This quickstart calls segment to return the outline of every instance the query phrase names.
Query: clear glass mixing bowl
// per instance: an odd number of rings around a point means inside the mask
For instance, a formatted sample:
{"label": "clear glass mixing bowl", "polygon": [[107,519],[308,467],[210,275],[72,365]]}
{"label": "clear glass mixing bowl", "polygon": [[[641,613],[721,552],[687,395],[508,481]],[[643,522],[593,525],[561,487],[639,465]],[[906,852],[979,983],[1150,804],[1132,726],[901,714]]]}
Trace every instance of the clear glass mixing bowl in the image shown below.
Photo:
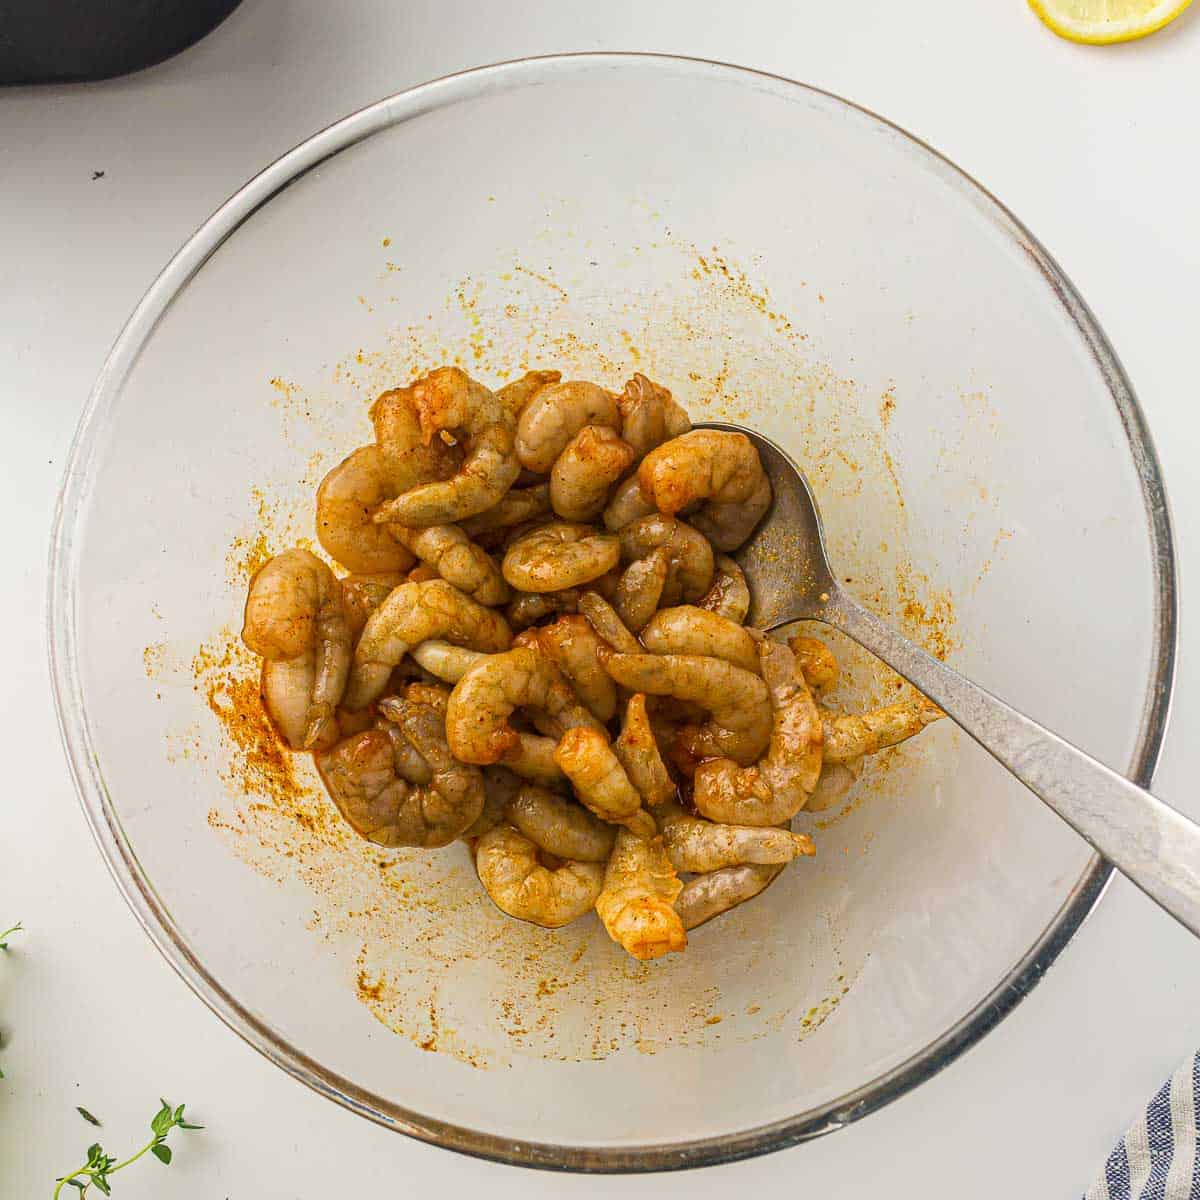
{"label": "clear glass mixing bowl", "polygon": [[[695,414],[747,420],[781,443],[808,469],[823,503],[836,562],[859,594],[995,691],[1143,783],[1149,783],[1164,728],[1174,654],[1174,566],[1161,478],[1130,384],[1082,300],[1039,244],[981,187],[906,133],[836,97],[787,81],[710,62],[597,54],[517,62],[444,79],[383,101],[321,132],[257,176],[210,219],[157,279],[117,342],[82,418],[54,532],[50,638],[60,718],[82,803],[119,885],[162,953],[227,1025],[298,1079],[377,1122],[444,1146],[526,1165],[592,1170],[675,1168],[756,1154],[835,1130],[925,1080],[993,1027],[1043,973],[1098,898],[1109,871],[1035,800],[945,723],[870,768],[842,808],[799,818],[820,849],[753,904],[694,933],[687,954],[641,966],[623,958],[591,918],[557,934],[502,919],[480,893],[462,845],[436,854],[378,852],[345,833],[302,765],[289,777],[240,705],[254,678],[234,645],[247,573],[262,552],[311,535],[312,490],[325,469],[370,436],[365,404],[385,385],[454,357],[491,382],[538,363],[617,386],[633,368],[666,382]],[[847,705],[887,698],[889,680],[847,649]]]}

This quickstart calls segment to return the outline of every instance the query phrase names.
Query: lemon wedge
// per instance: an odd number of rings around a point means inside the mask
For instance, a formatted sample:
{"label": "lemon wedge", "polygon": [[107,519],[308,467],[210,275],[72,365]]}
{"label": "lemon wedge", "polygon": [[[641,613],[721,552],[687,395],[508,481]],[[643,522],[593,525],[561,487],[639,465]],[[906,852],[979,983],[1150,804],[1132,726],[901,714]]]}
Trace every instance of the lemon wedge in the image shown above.
{"label": "lemon wedge", "polygon": [[1028,0],[1031,7],[1044,24],[1060,36],[1075,42],[1089,44],[1104,44],[1134,40],[1151,34],[1178,17],[1190,4],[1192,0]]}

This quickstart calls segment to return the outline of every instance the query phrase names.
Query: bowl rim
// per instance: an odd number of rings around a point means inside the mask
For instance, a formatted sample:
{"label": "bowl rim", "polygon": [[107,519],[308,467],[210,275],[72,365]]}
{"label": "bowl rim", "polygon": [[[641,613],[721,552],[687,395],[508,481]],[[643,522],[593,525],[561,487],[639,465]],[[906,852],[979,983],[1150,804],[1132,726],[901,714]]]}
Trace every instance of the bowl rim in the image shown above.
{"label": "bowl rim", "polygon": [[1126,774],[1143,787],[1151,783],[1165,734],[1174,682],[1178,620],[1177,570],[1169,510],[1159,460],[1131,383],[1093,313],[1056,262],[1020,221],[987,189],[928,144],[871,110],[823,89],[751,68],[701,58],[635,52],[591,52],[522,58],[453,73],[383,98],[312,135],[248,181],[189,238],[153,282],[116,339],[84,407],[61,482],[50,542],[47,631],[50,670],[59,726],[72,776],[89,825],[118,887],[151,940],[184,981],[225,1024],[272,1062],[315,1091],[377,1123],[442,1148],[518,1166],[595,1173],[662,1171],[725,1163],[777,1150],[838,1130],[889,1103],[942,1070],[999,1023],[1036,984],[1092,911],[1112,876],[1112,866],[1094,854],[1057,913],[1032,945],[988,994],[922,1050],[858,1088],[801,1113],[750,1129],[679,1142],[609,1146],[575,1146],[502,1137],[443,1121],[402,1107],[364,1089],[307,1056],[225,990],[196,957],[145,874],[122,829],[100,769],[83,701],[74,598],[81,538],[77,524],[96,478],[98,441],[106,415],[162,314],[223,242],[260,207],[314,166],[376,133],[457,101],[518,84],[536,82],[595,66],[663,68],[736,81],[782,94],[802,93],[886,133],[974,206],[1033,263],[1071,321],[1113,398],[1139,478],[1153,558],[1154,618],[1152,661],[1138,737]]}

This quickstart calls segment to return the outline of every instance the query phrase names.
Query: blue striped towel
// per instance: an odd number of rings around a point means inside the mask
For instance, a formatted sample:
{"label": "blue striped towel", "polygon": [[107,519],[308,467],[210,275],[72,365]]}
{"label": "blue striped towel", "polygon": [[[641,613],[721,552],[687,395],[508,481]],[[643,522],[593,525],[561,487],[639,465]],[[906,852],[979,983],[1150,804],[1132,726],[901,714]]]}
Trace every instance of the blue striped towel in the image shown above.
{"label": "blue striped towel", "polygon": [[1087,1192],[1084,1200],[1200,1200],[1200,1144],[1197,1139],[1198,1109],[1200,1102],[1200,1056],[1199,1052],[1180,1067],[1168,1082],[1162,1086],[1110,1155],[1102,1171]]}

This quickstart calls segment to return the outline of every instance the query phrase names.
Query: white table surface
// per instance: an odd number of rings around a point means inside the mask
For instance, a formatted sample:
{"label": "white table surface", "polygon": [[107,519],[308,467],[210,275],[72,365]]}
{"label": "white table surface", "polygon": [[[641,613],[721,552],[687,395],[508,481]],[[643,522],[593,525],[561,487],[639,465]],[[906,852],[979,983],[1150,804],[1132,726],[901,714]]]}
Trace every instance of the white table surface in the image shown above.
{"label": "white table surface", "polygon": [[[170,62],[130,78],[94,85],[0,91],[0,438],[8,584],[0,591],[8,667],[0,678],[6,787],[0,801],[0,916],[26,922],[1,966],[0,1196],[48,1197],[54,1176],[74,1167],[92,1132],[73,1111],[81,1103],[101,1115],[110,1151],[134,1144],[160,1095],[189,1103],[208,1131],[182,1137],[170,1173],[149,1160],[113,1180],[121,1198],[266,1198],[441,1194],[503,1197],[725,1195],[948,1197],[1064,1196],[1081,1191],[1133,1113],[1200,1039],[1200,954],[1188,936],[1121,879],[1035,992],[996,1031],[933,1081],[843,1133],[772,1157],[688,1174],[618,1180],[553,1176],[477,1162],[398,1137],[328,1103],[279,1072],[223,1027],[160,959],[119,896],[88,832],[64,763],[50,697],[43,636],[46,542],[59,475],[82,402],[118,328],[156,272],[186,236],[249,175],[319,127],[380,96],[452,70],[528,54],[595,49],[660,50],[740,62],[819,85],[877,110],[941,149],[1000,196],[1053,251],[1098,314],[1134,381],[1164,461],[1185,584],[1200,557],[1200,424],[1196,402],[1200,168],[1195,127],[1200,89],[1200,10],[1144,43],[1108,49],[1079,48],[1050,36],[1019,0],[864,0],[853,6],[804,0],[740,0],[739,4],[459,0],[248,0],[214,35]],[[1161,795],[1195,814],[1200,748],[1193,733],[1200,688],[1200,638],[1186,612],[1173,726],[1156,782]]]}

